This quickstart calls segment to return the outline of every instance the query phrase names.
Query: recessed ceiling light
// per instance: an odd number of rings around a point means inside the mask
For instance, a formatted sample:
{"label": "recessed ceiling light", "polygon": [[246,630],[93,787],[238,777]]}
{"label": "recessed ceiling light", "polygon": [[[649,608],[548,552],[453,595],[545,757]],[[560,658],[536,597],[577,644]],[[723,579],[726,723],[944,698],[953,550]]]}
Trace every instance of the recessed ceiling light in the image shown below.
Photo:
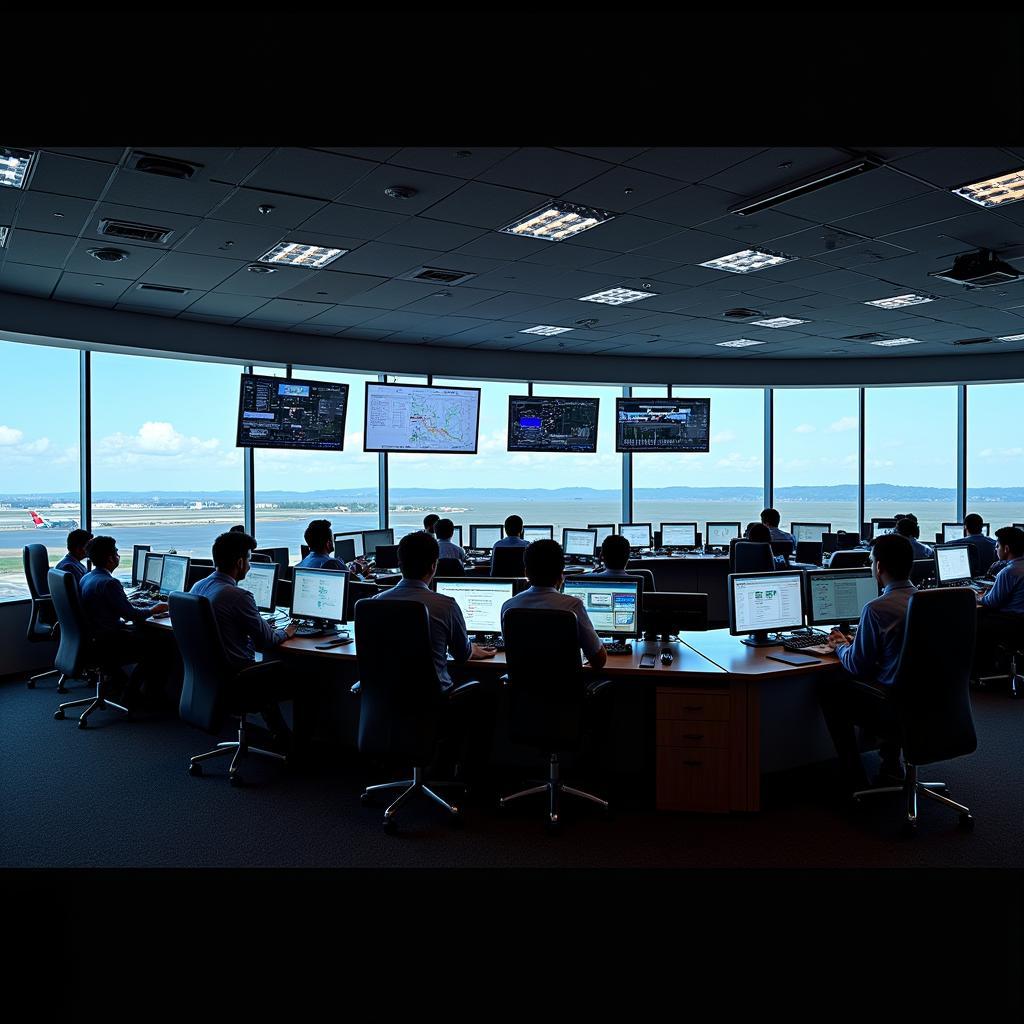
{"label": "recessed ceiling light", "polygon": [[953,193],[983,207],[996,207],[1024,199],[1024,169],[974,183],[965,185],[952,190]]}
{"label": "recessed ceiling light", "polygon": [[251,264],[246,267],[246,271],[261,274],[271,274],[277,271],[275,268],[264,266],[257,264]]}
{"label": "recessed ceiling light", "polygon": [[565,333],[572,330],[572,328],[544,325],[540,325],[518,332],[523,333],[547,336],[551,336]]}
{"label": "recessed ceiling light", "polygon": [[0,186],[23,188],[26,177],[34,155],[28,151],[0,147]]}
{"label": "recessed ceiling light", "polygon": [[4,246],[6,242],[9,230],[8,226],[0,226],[0,249]]}
{"label": "recessed ceiling light", "polygon": [[1005,336],[1000,336],[997,340],[1004,342],[1009,342],[1024,341],[1024,334],[1019,334],[1015,335]]}
{"label": "recessed ceiling light", "polygon": [[868,301],[865,304],[887,309],[899,308],[934,301],[933,297],[920,295],[909,293],[888,298]]}
{"label": "recessed ceiling light", "polygon": [[746,273],[792,261],[793,257],[761,250],[747,249],[739,252],[704,262],[699,265],[704,267],[737,273]]}
{"label": "recessed ceiling light", "polygon": [[777,317],[775,318],[753,321],[752,324],[770,328],[781,328],[810,322],[806,320],[786,317]]}
{"label": "recessed ceiling light", "polygon": [[615,214],[602,210],[569,203],[552,201],[535,211],[499,229],[502,232],[519,236],[558,241],[571,237],[614,218]]}
{"label": "recessed ceiling light", "polygon": [[579,298],[579,301],[589,301],[612,305],[619,305],[652,297],[658,293],[646,291],[639,291],[622,288],[613,288]]}
{"label": "recessed ceiling light", "polygon": [[717,347],[736,348],[744,348],[764,344],[764,342],[750,339],[738,339],[716,343]]}
{"label": "recessed ceiling light", "polygon": [[350,250],[329,248],[295,242],[281,242],[259,258],[259,262],[266,263],[276,263],[297,266],[317,268],[323,267],[332,262]]}
{"label": "recessed ceiling light", "polygon": [[872,342],[869,344],[879,347],[897,347],[922,343],[920,340],[909,338],[892,338]]}

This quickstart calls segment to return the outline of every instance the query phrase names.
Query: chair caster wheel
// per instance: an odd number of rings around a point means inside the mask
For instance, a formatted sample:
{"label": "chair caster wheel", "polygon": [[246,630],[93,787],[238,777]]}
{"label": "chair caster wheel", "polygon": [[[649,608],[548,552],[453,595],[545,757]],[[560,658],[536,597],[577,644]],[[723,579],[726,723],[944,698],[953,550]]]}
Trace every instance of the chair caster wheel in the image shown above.
{"label": "chair caster wheel", "polygon": [[397,834],[397,824],[392,818],[386,818],[383,823],[382,827],[385,834],[392,835]]}
{"label": "chair caster wheel", "polygon": [[366,806],[370,806],[372,802],[372,799],[369,793],[365,792],[360,794],[359,799],[361,805]]}
{"label": "chair caster wheel", "polygon": [[917,833],[917,824],[914,822],[905,822],[902,827],[901,833],[904,838],[914,838]]}
{"label": "chair caster wheel", "polygon": [[244,780],[238,772],[229,774],[229,785],[236,787],[242,787],[244,784]]}
{"label": "chair caster wheel", "polygon": [[37,686],[34,680],[29,680],[26,685],[28,689],[33,689]]}
{"label": "chair caster wheel", "polygon": [[59,694],[65,694],[69,692],[68,687],[57,687],[56,692]]}
{"label": "chair caster wheel", "polygon": [[62,710],[56,710],[53,715],[54,719],[58,720],[62,720],[66,717]]}
{"label": "chair caster wheel", "polygon": [[559,818],[550,818],[544,824],[545,832],[550,836],[559,836],[561,833],[561,822]]}
{"label": "chair caster wheel", "polygon": [[449,816],[448,821],[449,827],[455,829],[460,828],[464,825],[464,821],[460,808],[454,807],[452,812]]}
{"label": "chair caster wheel", "polygon": [[974,819],[972,815],[968,814],[960,814],[958,825],[964,831],[969,832],[973,832],[974,828]]}
{"label": "chair caster wheel", "polygon": [[1019,699],[1020,695],[1020,689],[1010,689],[1010,695],[1011,699]]}
{"label": "chair caster wheel", "polygon": [[78,727],[80,729],[84,729],[88,728],[88,724],[87,720],[79,720]]}
{"label": "chair caster wheel", "polygon": [[188,773],[190,776],[199,777],[203,775],[203,769],[201,763],[190,763],[188,769]]}

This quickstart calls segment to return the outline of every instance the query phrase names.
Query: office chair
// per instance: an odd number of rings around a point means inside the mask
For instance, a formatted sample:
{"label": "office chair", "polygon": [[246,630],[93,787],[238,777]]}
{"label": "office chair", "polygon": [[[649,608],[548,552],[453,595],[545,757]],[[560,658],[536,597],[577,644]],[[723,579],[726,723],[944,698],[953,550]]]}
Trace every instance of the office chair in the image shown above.
{"label": "office chair", "polygon": [[627,575],[640,578],[642,581],[641,593],[649,593],[656,591],[654,574],[652,570],[648,569],[638,569],[626,568]]}
{"label": "office chair", "polygon": [[[23,566],[31,600],[31,608],[26,635],[28,643],[53,643],[59,639],[59,629],[52,600],[49,593],[47,575],[49,571],[48,551],[42,544],[31,544],[23,547]],[[64,685],[65,677],[56,668],[34,675],[27,682],[27,688],[35,688],[36,681],[49,675],[58,674],[57,692],[64,693],[68,691]]]}
{"label": "office chair", "polygon": [[839,569],[862,568],[870,565],[870,553],[866,551],[846,550],[841,550],[833,553],[829,565],[830,569]]}
{"label": "office chair", "polygon": [[788,541],[771,541],[769,545],[772,551],[773,555],[781,555],[785,557],[787,562],[792,558],[794,551],[794,547],[792,543]]}
{"label": "office chair", "polygon": [[526,546],[522,547],[495,547],[492,553],[493,557],[490,575],[496,577],[521,577],[525,575],[525,556]]}
{"label": "office chair", "polygon": [[772,550],[769,544],[760,542],[738,541],[730,547],[730,573],[770,572],[776,569]]}
{"label": "office chair", "polygon": [[241,785],[243,780],[239,772],[242,760],[250,753],[286,763],[288,756],[249,745],[247,715],[260,710],[281,693],[282,685],[279,677],[280,663],[273,661],[258,662],[239,670],[230,665],[224,651],[220,633],[209,599],[199,595],[173,592],[168,599],[175,637],[182,657],[184,673],[178,716],[190,724],[211,733],[219,733],[225,716],[238,717],[238,740],[221,742],[213,750],[191,757],[188,769],[190,776],[203,775],[202,763],[212,758],[234,754],[228,770],[230,785]]}
{"label": "office chair", "polygon": [[572,612],[564,610],[509,608],[502,622],[508,668],[506,679],[509,690],[509,736],[512,741],[538,747],[548,755],[549,773],[546,783],[511,794],[499,800],[501,808],[519,798],[541,793],[548,793],[549,805],[547,827],[557,831],[561,822],[560,804],[562,792],[593,802],[607,812],[608,802],[591,794],[564,784],[560,776],[560,754],[578,749],[582,743],[584,706],[611,686],[609,679],[587,683],[583,674],[576,619]]}
{"label": "office chair", "polygon": [[354,622],[356,602],[365,598],[374,598],[382,589],[372,582],[362,582],[350,578],[347,587],[345,617],[347,622]]}
{"label": "office chair", "polygon": [[116,710],[126,715],[130,713],[126,707],[109,700],[102,693],[107,676],[101,666],[99,653],[92,632],[87,623],[81,607],[78,585],[73,574],[53,569],[47,573],[48,587],[60,625],[60,642],[55,663],[63,678],[84,678],[88,681],[95,681],[95,696],[62,703],[54,713],[54,719],[64,720],[66,708],[88,706],[79,719],[79,729],[87,728],[89,718],[95,710]]}
{"label": "office chair", "polygon": [[[959,825],[968,831],[974,827],[969,808],[950,799],[946,783],[919,781],[918,767],[972,753],[978,747],[969,695],[969,682],[977,630],[974,592],[965,588],[942,588],[915,593],[909,601],[903,642],[891,695],[878,698],[892,702],[892,727],[887,738],[900,741],[906,765],[906,779],[902,785],[854,792],[854,800],[878,793],[902,792],[906,802],[905,834],[912,835],[916,832],[918,812],[917,799],[920,793],[959,812]],[[936,644],[935,637],[942,637],[944,642]]]}
{"label": "office chair", "polygon": [[[457,805],[446,801],[424,782],[425,768],[433,759],[441,736],[445,706],[463,700],[481,685],[475,680],[443,692],[436,671],[430,637],[430,619],[426,606],[416,601],[360,601],[354,610],[359,682],[352,689],[360,695],[358,750],[363,754],[397,757],[413,765],[413,778],[367,786],[359,799],[368,805],[375,794],[397,789],[402,791],[384,812],[383,827],[388,834],[396,832],[395,814],[414,795],[424,795],[447,811],[450,823],[458,823],[462,814]],[[456,784],[434,781],[435,786]]]}
{"label": "office chair", "polygon": [[918,587],[927,580],[934,577],[936,571],[934,558],[932,559],[915,559],[913,563],[909,581]]}
{"label": "office chair", "polygon": [[452,577],[460,577],[465,575],[465,569],[462,562],[456,558],[439,558],[438,561],[435,576],[443,578]]}
{"label": "office chair", "polygon": [[823,543],[811,541],[798,541],[796,546],[795,561],[801,564],[821,565],[823,552]]}
{"label": "office chair", "polygon": [[269,563],[274,560],[268,555],[251,551],[249,558],[250,562],[258,562]]}

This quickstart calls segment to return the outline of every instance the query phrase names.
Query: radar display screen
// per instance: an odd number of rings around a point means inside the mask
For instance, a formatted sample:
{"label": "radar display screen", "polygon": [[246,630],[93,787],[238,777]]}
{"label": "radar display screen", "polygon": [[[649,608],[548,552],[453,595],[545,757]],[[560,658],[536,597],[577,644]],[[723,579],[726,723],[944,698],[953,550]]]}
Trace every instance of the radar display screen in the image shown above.
{"label": "radar display screen", "polygon": [[243,374],[241,378],[237,442],[240,447],[343,451],[348,384],[342,383]]}
{"label": "radar display screen", "polygon": [[596,451],[597,443],[599,398],[578,398],[523,396],[510,396],[507,450],[511,452],[559,452],[592,453]]}
{"label": "radar display screen", "polygon": [[616,451],[621,452],[708,452],[710,436],[710,398],[617,398],[616,425]]}
{"label": "radar display screen", "polygon": [[479,420],[480,388],[466,388],[366,382],[364,433],[364,451],[373,451],[472,454],[477,452]]}

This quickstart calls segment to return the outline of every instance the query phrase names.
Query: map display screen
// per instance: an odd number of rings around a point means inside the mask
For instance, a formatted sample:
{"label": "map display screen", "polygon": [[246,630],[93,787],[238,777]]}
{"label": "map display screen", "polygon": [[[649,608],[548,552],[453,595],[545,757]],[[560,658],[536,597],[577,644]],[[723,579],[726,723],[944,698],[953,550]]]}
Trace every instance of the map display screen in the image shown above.
{"label": "map display screen", "polygon": [[477,450],[480,396],[480,388],[437,387],[422,385],[390,384],[366,382],[364,450],[382,452],[460,453],[475,454]]}
{"label": "map display screen", "polygon": [[577,398],[522,396],[509,396],[508,451],[571,452],[594,453],[597,447],[599,398]]}
{"label": "map display screen", "polygon": [[342,383],[242,374],[241,379],[237,439],[238,447],[250,447],[342,451],[349,385]]}

